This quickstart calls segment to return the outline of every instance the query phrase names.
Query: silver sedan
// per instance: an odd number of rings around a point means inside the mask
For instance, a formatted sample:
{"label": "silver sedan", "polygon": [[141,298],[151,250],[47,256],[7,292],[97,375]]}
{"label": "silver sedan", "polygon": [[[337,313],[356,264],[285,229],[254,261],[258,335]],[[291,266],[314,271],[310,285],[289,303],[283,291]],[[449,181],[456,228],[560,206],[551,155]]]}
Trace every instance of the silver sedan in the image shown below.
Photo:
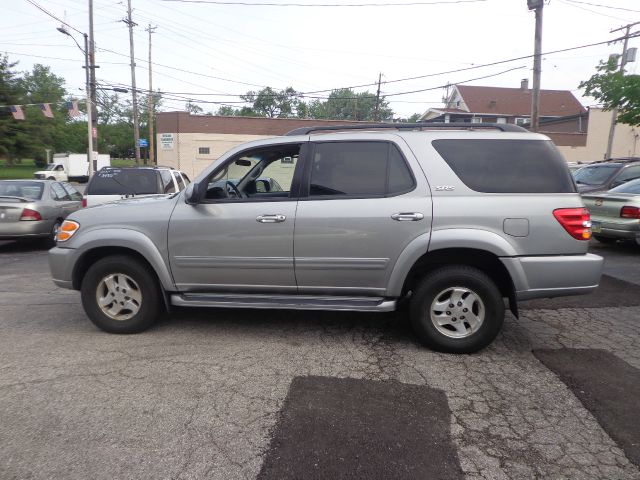
{"label": "silver sedan", "polygon": [[71,213],[82,208],[82,195],[72,186],[66,183],[47,180],[0,180],[0,240],[31,239],[37,238],[53,240],[63,220]]}
{"label": "silver sedan", "polygon": [[582,196],[586,207],[590,210],[591,216],[593,237],[604,243],[612,243],[619,239],[633,240],[640,245],[640,178],[623,184],[603,193],[586,194]]}

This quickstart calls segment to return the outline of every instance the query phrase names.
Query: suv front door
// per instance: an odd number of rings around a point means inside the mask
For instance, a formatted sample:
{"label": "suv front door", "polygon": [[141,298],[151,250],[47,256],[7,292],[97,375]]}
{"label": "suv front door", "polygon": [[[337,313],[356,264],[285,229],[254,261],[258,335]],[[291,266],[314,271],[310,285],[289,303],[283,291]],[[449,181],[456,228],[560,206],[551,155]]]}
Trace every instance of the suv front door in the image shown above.
{"label": "suv front door", "polygon": [[[169,224],[168,241],[171,270],[178,289],[187,292],[209,292],[264,293],[275,292],[292,294],[296,292],[293,258],[293,237],[297,198],[297,183],[293,179],[299,167],[300,144],[286,144],[245,151],[233,156],[200,182],[206,185],[203,198],[195,205],[187,204],[182,197],[175,208]],[[256,181],[264,176],[277,179],[282,191],[260,192]]]}
{"label": "suv front door", "polygon": [[430,189],[414,156],[401,138],[391,134],[384,137],[386,141],[381,141],[378,133],[375,140],[340,141],[340,135],[328,135],[312,144],[308,158],[297,211],[294,243],[295,251],[296,276],[299,294],[345,294],[378,296],[384,294],[389,276],[401,252],[415,238],[430,231],[432,211]]}

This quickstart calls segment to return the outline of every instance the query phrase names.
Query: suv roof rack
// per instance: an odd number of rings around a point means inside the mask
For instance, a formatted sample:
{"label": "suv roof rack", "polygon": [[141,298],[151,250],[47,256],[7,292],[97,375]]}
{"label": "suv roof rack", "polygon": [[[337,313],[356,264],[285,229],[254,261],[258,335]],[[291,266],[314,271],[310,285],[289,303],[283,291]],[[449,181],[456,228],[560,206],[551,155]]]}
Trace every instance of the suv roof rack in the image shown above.
{"label": "suv roof rack", "polygon": [[629,163],[640,162],[640,157],[623,157],[615,158],[616,157],[612,158],[591,162],[591,164],[610,163]]}
{"label": "suv roof rack", "polygon": [[375,123],[355,125],[351,124],[345,125],[326,126],[304,127],[295,129],[285,134],[285,136],[306,135],[314,132],[329,131],[352,130],[391,129],[403,130],[430,129],[464,129],[468,130],[481,129],[496,129],[505,132],[527,132],[529,131],[517,125],[509,124],[487,123],[478,124],[452,123],[433,122],[435,123],[422,122],[424,123]]}

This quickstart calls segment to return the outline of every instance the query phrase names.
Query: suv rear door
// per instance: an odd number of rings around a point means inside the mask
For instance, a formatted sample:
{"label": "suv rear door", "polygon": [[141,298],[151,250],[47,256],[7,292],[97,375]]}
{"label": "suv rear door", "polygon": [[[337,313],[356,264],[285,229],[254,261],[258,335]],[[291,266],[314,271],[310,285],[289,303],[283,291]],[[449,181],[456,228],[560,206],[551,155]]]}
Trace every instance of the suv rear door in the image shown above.
{"label": "suv rear door", "polygon": [[387,280],[401,252],[415,238],[430,231],[432,211],[430,189],[414,156],[401,138],[392,134],[365,134],[359,135],[360,140],[344,140],[344,134],[324,135],[312,144],[305,170],[297,212],[294,242],[295,254],[295,269],[299,294],[336,294],[383,295]]}

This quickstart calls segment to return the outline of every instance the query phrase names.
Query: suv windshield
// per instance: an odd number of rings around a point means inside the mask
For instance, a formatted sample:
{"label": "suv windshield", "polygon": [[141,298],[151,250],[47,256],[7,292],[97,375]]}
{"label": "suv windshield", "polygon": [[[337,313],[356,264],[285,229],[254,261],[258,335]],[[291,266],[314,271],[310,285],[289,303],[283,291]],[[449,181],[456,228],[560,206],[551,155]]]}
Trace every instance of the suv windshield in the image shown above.
{"label": "suv windshield", "polygon": [[94,175],[87,187],[87,195],[128,195],[157,194],[164,193],[157,171],[152,169],[116,168],[103,168]]}
{"label": "suv windshield", "polygon": [[35,200],[41,199],[44,185],[40,182],[22,181],[0,181],[0,196],[20,197]]}
{"label": "suv windshield", "polygon": [[574,178],[577,184],[594,185],[599,185],[603,184],[619,170],[620,166],[619,164],[602,164],[585,167],[574,173]]}

